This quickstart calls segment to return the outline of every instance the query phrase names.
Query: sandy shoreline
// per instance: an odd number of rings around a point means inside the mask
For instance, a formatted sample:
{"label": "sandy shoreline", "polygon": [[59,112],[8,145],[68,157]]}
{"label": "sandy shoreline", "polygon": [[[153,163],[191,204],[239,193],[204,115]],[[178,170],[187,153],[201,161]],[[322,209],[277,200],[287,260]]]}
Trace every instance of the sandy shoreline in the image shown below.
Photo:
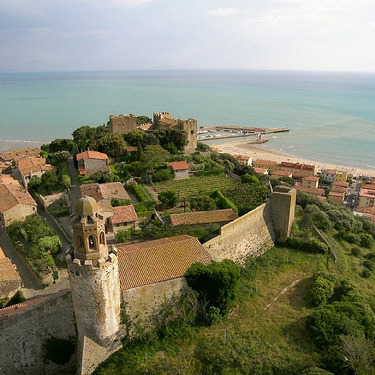
{"label": "sandy shoreline", "polygon": [[232,142],[210,145],[210,146],[218,149],[224,152],[234,155],[246,155],[252,157],[254,160],[259,159],[270,160],[280,162],[284,161],[305,164],[315,165],[317,173],[323,169],[333,169],[341,171],[347,171],[355,176],[375,176],[375,170],[358,168],[354,167],[315,161],[310,159],[298,157],[272,150],[263,148],[257,145],[251,144],[247,141],[242,141],[238,142]]}

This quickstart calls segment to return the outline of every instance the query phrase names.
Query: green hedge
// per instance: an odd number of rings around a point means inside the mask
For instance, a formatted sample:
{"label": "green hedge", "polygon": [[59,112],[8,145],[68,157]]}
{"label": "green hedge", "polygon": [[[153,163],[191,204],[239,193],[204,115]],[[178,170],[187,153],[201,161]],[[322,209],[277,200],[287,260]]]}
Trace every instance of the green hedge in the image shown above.
{"label": "green hedge", "polygon": [[211,198],[215,200],[216,206],[220,209],[225,209],[229,208],[233,209],[233,211],[237,213],[238,209],[236,205],[228,198],[224,196],[222,192],[218,189],[217,189],[208,193],[208,194]]}
{"label": "green hedge", "polygon": [[315,239],[308,240],[304,240],[296,237],[289,237],[286,242],[287,245],[291,248],[311,253],[319,253],[324,254],[328,252],[328,248],[327,245],[322,242]]}
{"label": "green hedge", "polygon": [[[146,210],[140,208],[140,205],[138,205],[140,211],[145,211],[153,209],[156,203],[154,199],[148,190],[144,186],[140,184],[133,183],[129,185],[128,186],[128,187],[134,194],[139,201],[146,209]],[[137,203],[135,206],[137,207]]]}

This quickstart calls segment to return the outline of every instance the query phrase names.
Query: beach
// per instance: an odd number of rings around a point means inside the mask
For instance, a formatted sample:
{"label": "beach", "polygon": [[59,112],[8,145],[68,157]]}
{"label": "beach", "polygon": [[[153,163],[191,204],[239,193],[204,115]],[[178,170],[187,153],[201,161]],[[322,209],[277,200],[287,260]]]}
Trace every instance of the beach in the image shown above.
{"label": "beach", "polygon": [[210,145],[220,152],[224,152],[233,155],[244,155],[252,157],[253,161],[258,159],[275,161],[280,162],[288,162],[304,164],[315,165],[317,173],[323,169],[333,169],[341,171],[346,171],[354,176],[375,176],[375,171],[370,169],[366,169],[349,166],[334,164],[316,161],[307,158],[303,158],[272,150],[263,148],[259,145],[252,144],[247,141],[242,141],[238,142],[230,142],[212,145]]}

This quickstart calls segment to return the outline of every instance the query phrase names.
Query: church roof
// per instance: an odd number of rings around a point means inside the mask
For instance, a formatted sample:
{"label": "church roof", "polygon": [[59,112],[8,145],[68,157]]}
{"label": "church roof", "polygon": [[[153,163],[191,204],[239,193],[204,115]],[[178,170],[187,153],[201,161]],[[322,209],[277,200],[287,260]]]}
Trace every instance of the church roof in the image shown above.
{"label": "church roof", "polygon": [[209,254],[200,243],[197,238],[186,235],[180,235],[180,236],[165,238],[157,240],[133,244],[115,244],[118,252],[120,283],[121,290],[129,289],[172,279],[182,277],[188,268],[195,262],[210,263],[211,259]]}

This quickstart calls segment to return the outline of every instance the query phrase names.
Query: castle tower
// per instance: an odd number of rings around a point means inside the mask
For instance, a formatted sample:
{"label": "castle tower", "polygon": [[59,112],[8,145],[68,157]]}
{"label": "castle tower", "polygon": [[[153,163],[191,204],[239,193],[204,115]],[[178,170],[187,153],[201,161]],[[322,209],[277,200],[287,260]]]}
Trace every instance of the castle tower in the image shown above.
{"label": "castle tower", "polygon": [[272,217],[274,229],[277,242],[284,243],[290,235],[295,214],[296,198],[296,189],[281,185],[275,187],[270,197]]}
{"label": "castle tower", "polygon": [[74,252],[66,257],[69,273],[74,310],[78,333],[78,352],[79,374],[90,374],[100,362],[104,360],[115,350],[119,348],[118,334],[120,321],[120,286],[117,253],[115,249],[110,252],[106,243],[104,219],[100,212],[96,201],[90,197],[84,197],[77,202],[76,210],[72,217],[72,222],[74,242]]}
{"label": "castle tower", "polygon": [[116,133],[121,134],[128,133],[135,129],[136,129],[137,125],[136,121],[137,117],[133,114],[120,114],[119,116],[109,115],[109,124],[110,132],[112,133]]}

